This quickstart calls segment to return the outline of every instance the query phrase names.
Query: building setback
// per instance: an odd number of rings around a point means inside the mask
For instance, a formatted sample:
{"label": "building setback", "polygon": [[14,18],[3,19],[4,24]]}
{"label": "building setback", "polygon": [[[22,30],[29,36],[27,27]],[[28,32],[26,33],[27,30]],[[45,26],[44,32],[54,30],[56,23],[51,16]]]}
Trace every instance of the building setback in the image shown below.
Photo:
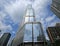
{"label": "building setback", "polygon": [[8,41],[11,35],[10,33],[4,33],[0,39],[0,46],[7,46]]}

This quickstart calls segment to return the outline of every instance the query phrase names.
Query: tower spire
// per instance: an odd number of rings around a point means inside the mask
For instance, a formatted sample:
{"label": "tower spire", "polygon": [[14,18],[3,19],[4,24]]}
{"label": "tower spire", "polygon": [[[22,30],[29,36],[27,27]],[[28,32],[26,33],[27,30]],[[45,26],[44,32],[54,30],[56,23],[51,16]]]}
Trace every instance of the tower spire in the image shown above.
{"label": "tower spire", "polygon": [[25,15],[25,22],[34,22],[35,20],[35,15],[33,7],[32,9],[32,4],[29,4],[27,7]]}

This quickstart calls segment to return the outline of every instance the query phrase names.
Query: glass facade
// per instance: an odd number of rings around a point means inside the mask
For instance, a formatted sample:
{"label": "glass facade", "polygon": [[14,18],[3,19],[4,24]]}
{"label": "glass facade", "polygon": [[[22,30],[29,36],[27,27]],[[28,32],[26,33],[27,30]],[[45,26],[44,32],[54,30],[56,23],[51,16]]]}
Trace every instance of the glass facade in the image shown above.
{"label": "glass facade", "polygon": [[34,14],[34,8],[33,10],[32,6],[28,6],[28,8],[26,10],[26,16],[33,16]]}
{"label": "glass facade", "polygon": [[[24,27],[25,28],[24,31],[24,42],[38,42],[44,40],[42,39],[43,37],[43,31],[42,33],[43,30],[41,28],[41,24],[42,23],[38,22],[35,21],[34,10],[32,7],[33,6],[29,6],[26,11],[25,21],[26,23]],[[40,39],[39,40],[39,38],[40,38]]]}
{"label": "glass facade", "polygon": [[24,42],[38,42],[44,40],[42,39],[38,40],[38,36],[39,37],[43,38],[43,34],[40,26],[41,24],[37,22],[33,23],[29,23],[25,24],[24,28],[25,26],[24,33]]}
{"label": "glass facade", "polygon": [[[28,7],[25,14],[23,27],[21,28],[17,34],[15,39],[14,40],[15,42],[13,46],[19,45],[17,46],[37,46],[38,45],[39,46],[41,43],[41,46],[43,46],[44,42],[43,40],[45,39],[43,33],[42,27],[40,22],[36,22],[35,19],[34,11],[32,7],[33,6],[28,6]],[[22,30],[21,31],[21,29],[22,29]],[[23,40],[22,41],[22,39],[23,39]],[[17,40],[18,40],[18,41],[17,42]],[[16,45],[15,45],[15,44],[16,44]]]}
{"label": "glass facade", "polygon": [[25,22],[34,22],[35,20],[34,11],[32,7],[33,6],[29,6],[26,11]]}
{"label": "glass facade", "polygon": [[24,41],[27,42],[32,42],[32,24],[27,24],[25,25],[24,36]]}

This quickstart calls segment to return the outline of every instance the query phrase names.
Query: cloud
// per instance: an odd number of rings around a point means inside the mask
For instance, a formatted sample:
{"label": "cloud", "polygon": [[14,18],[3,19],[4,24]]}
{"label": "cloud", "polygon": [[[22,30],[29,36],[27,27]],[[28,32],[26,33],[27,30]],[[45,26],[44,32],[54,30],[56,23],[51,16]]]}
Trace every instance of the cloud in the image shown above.
{"label": "cloud", "polygon": [[57,25],[56,24],[56,22],[52,22],[49,26],[48,24],[49,27]]}
{"label": "cloud", "polygon": [[22,19],[24,14],[25,14],[25,9],[27,5],[29,2],[30,1],[23,0],[25,1],[19,0],[17,0],[13,3],[9,4],[5,6],[5,11],[11,16],[12,20],[16,23],[21,22]]}
{"label": "cloud", "polygon": [[48,22],[49,22],[55,19],[55,17],[57,16],[53,15],[51,16],[50,16],[45,19],[47,23]]}
{"label": "cloud", "polygon": [[5,13],[1,12],[0,13],[0,21],[2,21],[6,15]]}
{"label": "cloud", "polygon": [[[48,0],[35,0],[35,2],[33,3],[33,7],[35,11],[35,15],[38,21],[40,21],[41,18],[46,19],[47,16],[50,16],[50,14],[51,14],[49,10],[51,9],[49,8],[51,3],[51,0],[48,1]],[[49,6],[49,7],[48,7]],[[48,8],[47,7],[48,7]]]}
{"label": "cloud", "polygon": [[51,4],[51,0],[47,1],[49,0],[35,0],[35,2],[33,4],[34,9],[37,10],[39,10],[35,12],[38,12],[40,10],[41,12],[41,10],[45,10],[45,7],[49,4],[50,5]]}
{"label": "cloud", "polygon": [[0,30],[4,31],[7,30],[12,30],[12,27],[9,25],[7,25],[3,24],[0,20]]}
{"label": "cloud", "polygon": [[6,30],[8,30],[6,29],[12,30],[11,26],[9,25],[5,25],[2,21],[4,20],[5,16],[7,16],[4,12],[0,12],[0,30],[3,30],[1,31]]}
{"label": "cloud", "polygon": [[[2,3],[1,4],[3,4],[4,7],[4,11],[7,12],[11,17],[13,21],[16,23],[21,22],[22,19],[24,14],[26,6],[31,2],[29,0],[11,0],[11,1],[7,1],[7,0],[4,1],[1,1]],[[47,5],[46,4],[51,2],[49,2],[50,0],[49,1],[45,0],[43,1],[43,0],[33,0],[33,3],[32,3],[35,10],[36,16],[38,14],[38,15],[43,17],[44,16],[45,17],[45,13],[46,13],[46,11],[44,12],[44,10]],[[5,4],[4,3],[5,3]],[[22,4],[22,5],[21,5]],[[40,15],[39,14],[40,14]]]}

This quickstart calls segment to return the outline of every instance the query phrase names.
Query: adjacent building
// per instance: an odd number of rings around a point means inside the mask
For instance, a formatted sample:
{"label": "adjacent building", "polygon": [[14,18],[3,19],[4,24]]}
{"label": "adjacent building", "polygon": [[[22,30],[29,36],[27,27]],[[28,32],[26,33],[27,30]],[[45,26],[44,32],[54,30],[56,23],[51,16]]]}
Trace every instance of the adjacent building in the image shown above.
{"label": "adjacent building", "polygon": [[10,33],[4,33],[0,39],[0,46],[7,46],[8,41],[11,35]]}
{"label": "adjacent building", "polygon": [[60,27],[58,23],[57,22],[56,26],[52,27],[48,27],[47,30],[48,35],[50,39],[50,41],[53,45],[54,43],[54,46],[60,46]]}
{"label": "adjacent building", "polygon": [[54,14],[55,12],[56,16],[60,18],[60,0],[52,0],[51,9],[53,12]]}
{"label": "adjacent building", "polygon": [[60,23],[56,23],[56,26],[60,26]]}
{"label": "adjacent building", "polygon": [[22,24],[20,25],[22,25],[18,32],[17,32],[16,36],[13,40],[11,45],[14,46],[45,46],[46,41],[45,38],[43,31],[41,22],[36,22],[35,17],[34,8],[33,10],[32,5],[29,5],[26,10],[25,13],[24,20]]}

